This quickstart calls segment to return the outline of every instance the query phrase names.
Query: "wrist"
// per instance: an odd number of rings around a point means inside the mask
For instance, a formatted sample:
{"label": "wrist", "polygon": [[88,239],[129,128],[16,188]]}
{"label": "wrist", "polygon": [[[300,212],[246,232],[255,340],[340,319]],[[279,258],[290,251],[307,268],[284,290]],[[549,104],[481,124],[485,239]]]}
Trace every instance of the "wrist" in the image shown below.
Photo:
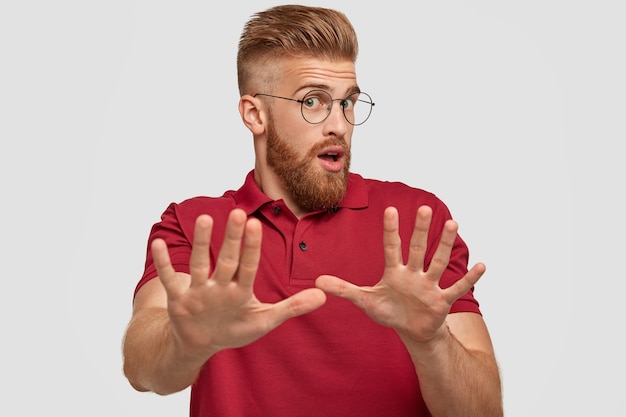
{"label": "wrist", "polygon": [[409,336],[411,335],[399,335],[413,359],[430,360],[433,356],[446,355],[451,343],[453,342],[454,338],[447,324],[445,322],[435,333],[429,340],[417,340]]}
{"label": "wrist", "polygon": [[170,327],[168,336],[170,340],[170,351],[169,353],[171,360],[178,364],[178,366],[189,369],[200,369],[208,359],[220,350],[220,349],[212,347],[208,347],[198,343],[196,344],[192,343],[177,336]]}

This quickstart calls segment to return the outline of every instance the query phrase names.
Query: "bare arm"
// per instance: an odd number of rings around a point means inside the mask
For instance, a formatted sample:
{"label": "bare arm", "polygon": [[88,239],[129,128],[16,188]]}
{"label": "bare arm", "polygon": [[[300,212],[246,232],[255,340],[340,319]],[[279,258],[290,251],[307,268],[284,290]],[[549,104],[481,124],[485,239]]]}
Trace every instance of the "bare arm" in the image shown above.
{"label": "bare arm", "polygon": [[305,290],[275,304],[262,303],[254,296],[252,289],[260,257],[261,237],[261,225],[257,219],[246,220],[245,212],[236,209],[230,214],[223,243],[213,273],[210,277],[209,250],[213,220],[205,214],[197,219],[190,263],[190,275],[175,272],[172,267],[165,242],[157,239],[151,245],[159,277],[145,284],[136,295],[132,316],[123,342],[124,371],[131,385],[138,390],[167,394],[183,390],[194,382],[204,363],[213,355],[222,350],[246,345],[268,333],[287,319],[310,312],[325,303],[325,294],[318,289]]}
{"label": "bare arm", "polygon": [[[403,338],[413,361],[420,380],[420,385],[423,397],[433,416],[488,416],[499,417],[503,415],[499,373],[487,331],[481,316],[474,313],[454,313],[447,318],[441,334],[426,344],[409,341]],[[463,327],[468,333],[460,332],[464,337],[454,332]]]}
{"label": "bare arm", "polygon": [[[167,295],[163,286],[159,279],[155,278],[146,283],[137,294],[134,305],[133,314],[127,329],[123,345],[124,363],[124,371],[131,385],[139,391],[153,391],[163,395],[183,390],[194,382],[204,361],[200,359],[196,361],[190,359],[186,360],[175,349],[167,306]],[[179,274],[180,282],[189,281],[190,276],[186,274]],[[211,356],[209,352],[207,359]]]}
{"label": "bare arm", "polygon": [[317,287],[328,293],[349,299],[378,323],[394,329],[405,344],[414,364],[424,399],[434,417],[502,417],[501,389],[499,374],[490,338],[481,316],[473,313],[448,314],[452,304],[475,284],[485,271],[484,265],[478,263],[462,278],[449,288],[443,289],[439,288],[439,280],[448,263],[457,230],[457,224],[450,220],[445,225],[439,245],[428,269],[424,271],[424,260],[432,212],[431,208],[423,206],[418,209],[407,265],[403,264],[398,226],[398,214],[396,208],[388,208],[384,215],[384,232],[385,270],[380,282],[372,287],[359,287],[336,277],[322,275],[316,282]]}

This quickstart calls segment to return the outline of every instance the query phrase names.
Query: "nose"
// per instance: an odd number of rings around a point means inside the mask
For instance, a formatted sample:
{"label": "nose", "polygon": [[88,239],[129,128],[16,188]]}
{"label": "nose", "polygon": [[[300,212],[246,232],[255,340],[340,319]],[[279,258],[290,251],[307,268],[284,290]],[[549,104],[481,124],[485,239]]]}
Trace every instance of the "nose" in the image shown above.
{"label": "nose", "polygon": [[349,130],[353,128],[353,127],[346,119],[341,106],[341,101],[337,100],[337,102],[333,102],[330,113],[327,118],[324,122],[324,135],[331,136],[344,137]]}

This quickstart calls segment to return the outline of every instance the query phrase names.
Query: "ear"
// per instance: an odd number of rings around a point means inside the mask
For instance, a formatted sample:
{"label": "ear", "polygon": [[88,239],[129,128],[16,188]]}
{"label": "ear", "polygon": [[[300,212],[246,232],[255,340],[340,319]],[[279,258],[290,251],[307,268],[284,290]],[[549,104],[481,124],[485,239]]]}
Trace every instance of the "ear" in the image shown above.
{"label": "ear", "polygon": [[266,120],[266,112],[262,102],[258,99],[250,95],[244,95],[240,98],[239,105],[239,111],[243,122],[250,131],[255,135],[259,135],[265,132]]}

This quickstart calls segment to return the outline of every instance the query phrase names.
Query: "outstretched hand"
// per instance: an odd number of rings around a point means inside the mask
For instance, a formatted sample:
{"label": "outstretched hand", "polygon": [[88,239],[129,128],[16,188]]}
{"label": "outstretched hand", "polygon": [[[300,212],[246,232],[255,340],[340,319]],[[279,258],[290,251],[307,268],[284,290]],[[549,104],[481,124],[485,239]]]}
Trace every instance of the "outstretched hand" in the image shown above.
{"label": "outstretched hand", "polygon": [[248,219],[244,211],[236,209],[230,213],[222,246],[219,252],[213,273],[209,278],[210,268],[209,248],[214,219],[207,215],[199,215],[196,222],[190,264],[190,280],[184,280],[173,270],[165,241],[155,238],[151,248],[160,279],[167,293],[170,324],[176,345],[182,354],[192,357],[207,358],[219,350],[243,346],[250,343],[271,331],[287,319],[307,313],[321,306],[325,301],[325,294],[318,289],[312,288],[298,293],[275,304],[261,303],[253,293],[253,285],[259,262],[261,250],[262,230],[260,222],[254,218]]}
{"label": "outstretched hand", "polygon": [[449,220],[445,223],[439,244],[426,271],[424,263],[432,213],[431,207],[423,206],[418,209],[413,233],[411,239],[408,260],[404,265],[402,254],[401,241],[398,230],[398,211],[391,206],[386,209],[384,215],[384,231],[383,240],[384,246],[385,268],[381,279],[376,285],[369,287],[360,287],[334,276],[322,275],[316,281],[316,286],[326,292],[350,300],[371,318],[380,324],[394,329],[402,338],[406,337],[418,343],[425,343],[434,338],[443,325],[453,303],[464,294],[478,281],[485,271],[485,266],[479,263],[470,269],[467,274],[447,289],[440,288],[439,281],[448,264],[458,228],[454,221]]}

